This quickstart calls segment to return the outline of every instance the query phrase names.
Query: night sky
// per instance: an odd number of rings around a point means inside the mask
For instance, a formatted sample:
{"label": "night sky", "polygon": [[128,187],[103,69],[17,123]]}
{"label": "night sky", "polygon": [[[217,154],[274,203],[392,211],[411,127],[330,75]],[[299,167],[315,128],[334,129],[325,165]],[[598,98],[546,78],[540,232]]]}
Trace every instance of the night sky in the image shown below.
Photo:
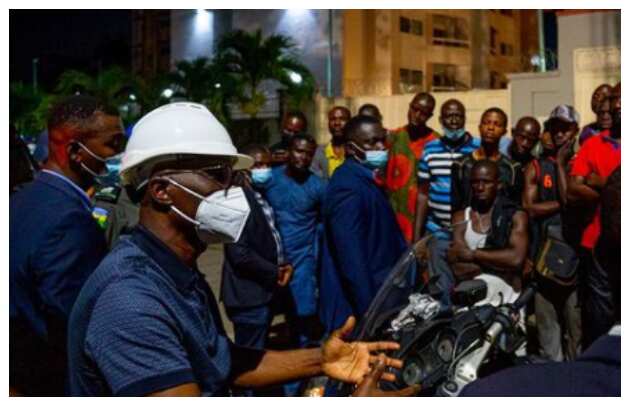
{"label": "night sky", "polygon": [[[32,84],[32,58],[39,58],[38,69],[38,83],[44,90],[51,91],[59,75],[66,69],[74,68],[94,74],[101,69],[115,64],[127,68],[131,68],[131,10],[10,10],[10,80]],[[556,50],[557,46],[557,28],[554,12],[545,13],[546,47]]]}
{"label": "night sky", "polygon": [[69,68],[79,69],[90,73],[96,73],[99,69],[115,64],[130,68],[131,64],[131,10],[10,10],[10,80],[32,84],[32,58],[39,58],[38,71],[38,82],[45,90],[51,90],[61,72]]}

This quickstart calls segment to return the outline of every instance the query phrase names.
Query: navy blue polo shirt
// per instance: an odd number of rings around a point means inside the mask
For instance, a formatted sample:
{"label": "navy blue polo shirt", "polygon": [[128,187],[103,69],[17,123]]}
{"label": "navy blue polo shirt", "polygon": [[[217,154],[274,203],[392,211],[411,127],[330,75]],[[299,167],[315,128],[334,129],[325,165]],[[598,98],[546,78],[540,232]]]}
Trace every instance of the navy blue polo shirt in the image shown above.
{"label": "navy blue polo shirt", "polygon": [[200,272],[187,266],[163,243],[140,224],[129,237],[123,237],[88,280],[81,291],[71,314],[69,330],[69,365],[71,394],[77,396],[121,395],[126,396],[143,395],[188,383],[197,383],[204,395],[227,395],[228,377],[231,367],[231,344],[225,334],[215,298]]}

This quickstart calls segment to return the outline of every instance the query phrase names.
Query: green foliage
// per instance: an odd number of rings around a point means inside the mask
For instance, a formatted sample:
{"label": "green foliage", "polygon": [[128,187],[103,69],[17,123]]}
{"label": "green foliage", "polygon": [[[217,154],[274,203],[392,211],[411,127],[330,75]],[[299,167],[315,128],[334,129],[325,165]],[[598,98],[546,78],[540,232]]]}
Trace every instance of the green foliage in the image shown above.
{"label": "green foliage", "polygon": [[188,100],[206,105],[211,112],[221,121],[227,125],[230,121],[229,109],[227,104],[232,96],[238,93],[241,85],[235,76],[229,73],[223,66],[207,58],[202,57],[189,61],[180,61],[176,63],[174,72],[168,75],[171,84],[175,92],[173,96],[184,98]]}
{"label": "green foliage", "polygon": [[[260,91],[259,86],[264,80],[274,80],[282,84],[286,89],[289,104],[293,107],[297,107],[312,97],[315,90],[315,81],[308,68],[297,60],[295,43],[290,37],[278,34],[263,38],[260,29],[253,33],[238,30],[226,34],[219,40],[216,47],[218,64],[223,66],[243,84],[238,90],[237,97],[243,111],[253,117],[259,113],[266,101],[264,93]],[[294,83],[290,77],[292,72],[299,74],[302,79],[300,83]]]}
{"label": "green foliage", "polygon": [[30,85],[27,85],[20,82],[14,82],[10,84],[10,101],[9,105],[10,111],[10,120],[15,126],[18,134],[30,136],[36,136],[46,128],[47,112],[55,97],[36,90]]}
{"label": "green foliage", "polygon": [[[164,90],[170,86],[170,77],[166,74],[150,77],[136,76],[133,80],[128,102],[131,107],[136,107],[136,112],[132,115],[134,119],[138,119],[143,115],[156,108],[169,102],[169,99],[163,96]],[[130,99],[131,95],[135,95],[136,101]]]}
{"label": "green foliage", "polygon": [[[168,87],[173,90],[173,98],[181,98],[206,105],[215,116],[227,126],[233,126],[230,117],[228,103],[238,102],[242,110],[252,118],[245,125],[247,138],[255,139],[268,138],[269,132],[264,125],[264,121],[256,118],[268,98],[260,89],[262,82],[271,80],[280,83],[288,109],[302,109],[311,100],[316,88],[313,74],[297,59],[296,46],[290,37],[282,35],[273,35],[264,38],[259,30],[254,33],[234,31],[220,38],[216,46],[216,55],[214,59],[200,58],[190,61],[179,61],[172,72],[151,77],[135,76],[119,66],[111,66],[95,75],[76,70],[66,70],[59,78],[52,94],[37,91],[31,86],[20,83],[10,83],[10,118],[20,134],[37,134],[45,129],[48,111],[52,103],[62,97],[82,93],[93,95],[109,106],[117,107],[126,124],[137,121],[142,115],[170,101],[163,93]],[[291,74],[299,74],[302,80],[297,83],[291,80]]]}
{"label": "green foliage", "polygon": [[62,73],[55,88],[55,93],[61,96],[66,96],[78,93],[86,93],[96,97],[102,102],[109,106],[118,106],[127,102],[128,94],[132,87],[134,81],[132,75],[127,71],[117,66],[113,66],[104,70],[96,76],[92,76],[80,71],[74,70],[69,70]]}

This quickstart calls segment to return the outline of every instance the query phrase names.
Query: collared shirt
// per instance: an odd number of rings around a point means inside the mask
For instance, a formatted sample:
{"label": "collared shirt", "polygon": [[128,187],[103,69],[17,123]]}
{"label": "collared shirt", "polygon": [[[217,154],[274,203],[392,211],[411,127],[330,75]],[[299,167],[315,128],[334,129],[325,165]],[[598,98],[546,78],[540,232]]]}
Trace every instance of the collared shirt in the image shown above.
{"label": "collared shirt", "polygon": [[[598,135],[590,138],[582,145],[575,158],[571,171],[571,176],[577,176],[586,177],[594,173],[605,180],[621,163],[621,144],[609,137],[610,132],[607,130]],[[584,247],[590,249],[594,247],[600,234],[600,209],[599,205],[592,220],[583,233],[581,244]]]}
{"label": "collared shirt", "polygon": [[621,325],[619,324],[615,324],[610,330],[608,334],[614,336],[621,336]]}
{"label": "collared shirt", "polygon": [[274,239],[276,243],[277,251],[278,264],[284,264],[285,262],[284,254],[282,244],[282,240],[280,235],[275,225],[275,217],[273,209],[260,193],[254,190],[253,189],[254,195],[256,200],[260,205],[271,230]]}
{"label": "collared shirt", "polygon": [[326,185],[320,177],[310,173],[307,179],[300,183],[286,174],[286,166],[273,168],[272,177],[265,189],[265,197],[274,210],[277,228],[282,238],[284,253],[287,261],[293,265],[294,271],[291,282],[289,286],[293,296],[296,300],[296,310],[299,316],[315,315],[317,304],[316,272],[318,268],[319,248],[318,231]]}
{"label": "collared shirt", "polygon": [[325,148],[325,155],[328,161],[328,178],[332,177],[333,174],[338,167],[344,162],[345,158],[345,154],[342,149],[341,156],[336,156],[332,143],[328,143]]}
{"label": "collared shirt", "polygon": [[73,189],[77,192],[83,201],[87,210],[91,212],[93,207],[91,199],[86,192],[67,177],[59,173],[46,169],[42,169],[41,172],[54,176],[62,180],[69,185]]}
{"label": "collared shirt", "polygon": [[[426,225],[427,232],[436,233],[440,228],[450,226],[451,220],[451,171],[453,162],[463,156],[470,154],[480,146],[480,140],[466,133],[466,139],[453,148],[441,139],[435,140],[426,145],[418,165],[418,182],[429,182],[429,199],[428,204],[429,208]],[[442,233],[439,237],[449,239],[451,233]]]}
{"label": "collared shirt", "polygon": [[138,226],[129,237],[123,237],[88,280],[83,288],[71,315],[69,331],[69,366],[71,394],[78,396],[97,395],[143,395],[194,382],[199,386],[204,395],[227,395],[227,378],[231,369],[231,343],[225,334],[215,298],[207,283],[197,269],[188,267],[161,241],[146,228]]}

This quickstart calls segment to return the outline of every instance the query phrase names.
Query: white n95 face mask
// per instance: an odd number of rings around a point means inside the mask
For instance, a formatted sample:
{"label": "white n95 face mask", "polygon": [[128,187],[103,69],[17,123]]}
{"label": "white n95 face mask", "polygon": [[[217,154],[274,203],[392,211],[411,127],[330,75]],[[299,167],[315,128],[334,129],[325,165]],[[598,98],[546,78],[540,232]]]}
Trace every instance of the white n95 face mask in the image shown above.
{"label": "white n95 face mask", "polygon": [[219,190],[205,197],[197,193],[169,178],[170,182],[185,191],[202,200],[196,212],[195,220],[191,218],[174,206],[170,208],[183,218],[192,223],[196,226],[196,230],[200,240],[207,244],[228,243],[232,243],[238,241],[243,231],[250,212],[249,204],[241,187],[234,187],[227,190]]}

